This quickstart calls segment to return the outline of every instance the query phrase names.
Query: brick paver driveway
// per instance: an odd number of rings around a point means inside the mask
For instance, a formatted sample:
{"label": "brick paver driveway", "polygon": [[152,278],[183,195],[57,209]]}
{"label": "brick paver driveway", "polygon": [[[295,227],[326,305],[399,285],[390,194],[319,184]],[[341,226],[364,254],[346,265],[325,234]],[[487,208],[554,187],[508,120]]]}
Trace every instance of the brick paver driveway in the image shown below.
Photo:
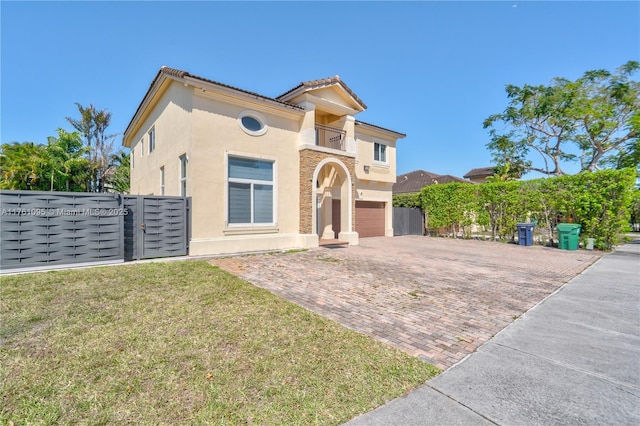
{"label": "brick paver driveway", "polygon": [[404,237],[360,239],[360,245],[341,248],[319,248],[297,253],[283,253],[216,259],[212,263],[278,295],[349,327],[428,361],[442,369],[446,369],[465,357],[518,317],[590,265],[601,256],[598,252],[568,251],[535,246],[528,247],[490,242],[409,236]]}

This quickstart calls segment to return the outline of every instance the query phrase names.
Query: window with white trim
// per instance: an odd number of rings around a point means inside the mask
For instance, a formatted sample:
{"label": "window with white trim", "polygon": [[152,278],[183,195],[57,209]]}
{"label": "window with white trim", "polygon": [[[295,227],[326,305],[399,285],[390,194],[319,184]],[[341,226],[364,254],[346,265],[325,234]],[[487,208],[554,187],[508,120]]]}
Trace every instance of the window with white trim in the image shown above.
{"label": "window with white trim", "polygon": [[374,145],[374,161],[378,162],[385,163],[387,162],[387,158],[386,151],[387,145],[381,143],[375,142]]}
{"label": "window with white trim", "polygon": [[165,195],[165,167],[163,166],[161,167],[160,168],[160,195],[163,196]]}
{"label": "window with white trim", "polygon": [[179,157],[180,161],[180,196],[187,196],[187,157],[185,153]]}
{"label": "window with white trim", "polygon": [[274,223],[274,161],[261,160],[229,156],[228,161],[228,222],[232,225],[266,225]]}
{"label": "window with white trim", "polygon": [[153,127],[149,130],[148,134],[149,140],[149,153],[153,152],[155,149],[155,127]]}
{"label": "window with white trim", "polygon": [[266,117],[259,113],[255,111],[249,110],[241,112],[238,118],[238,123],[244,132],[250,135],[255,136],[260,136],[266,133],[268,129],[266,122]]}

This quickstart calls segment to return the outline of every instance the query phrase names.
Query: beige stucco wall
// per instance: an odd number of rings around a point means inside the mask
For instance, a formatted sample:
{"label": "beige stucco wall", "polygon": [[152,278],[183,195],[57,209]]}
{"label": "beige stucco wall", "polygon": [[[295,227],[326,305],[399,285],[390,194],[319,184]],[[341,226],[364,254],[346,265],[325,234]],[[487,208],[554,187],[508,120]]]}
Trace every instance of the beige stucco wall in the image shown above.
{"label": "beige stucco wall", "polygon": [[[189,158],[190,194],[193,198],[192,221],[192,231],[191,254],[227,253],[306,246],[299,236],[299,212],[298,198],[299,178],[298,135],[302,114],[290,114],[255,103],[241,101],[228,102],[214,94],[195,91],[193,99],[192,128],[192,154]],[[227,224],[227,159],[229,155],[274,161],[274,197],[276,201],[274,212],[275,225],[240,227]],[[244,132],[238,122],[238,115],[247,110],[259,112],[265,118],[268,128],[264,135],[254,137]]]}
{"label": "beige stucco wall", "polygon": [[[357,160],[356,169],[356,176],[359,180],[368,181],[373,181],[389,183],[395,183],[396,179],[396,141],[390,138],[386,138],[378,135],[374,135],[357,131],[356,134]],[[387,145],[386,153],[387,159],[387,163],[374,162],[374,142],[382,143]],[[365,165],[369,165],[369,173],[365,172]]]}
{"label": "beige stucco wall", "polygon": [[[356,176],[356,200],[363,201],[380,201],[385,203],[385,236],[393,237],[393,220],[392,187],[396,180],[396,140],[380,133],[356,131],[357,159],[355,170]],[[387,163],[374,162],[374,142],[386,144]],[[365,165],[369,165],[369,173],[365,172]]]}
{"label": "beige stucco wall", "polygon": [[[353,191],[347,186],[334,189],[333,198],[350,199],[351,223],[343,213],[342,231],[350,242],[357,243],[357,234],[346,231],[355,227],[355,200],[382,201],[386,203],[386,235],[392,236],[392,186],[396,177],[396,141],[386,133],[367,128],[359,132],[352,116],[344,117],[337,122],[346,132],[348,153],[330,152],[310,146],[315,140],[314,120],[315,112],[312,105],[304,112],[247,96],[236,96],[224,90],[217,91],[168,79],[162,85],[128,138],[136,161],[131,170],[131,194],[160,194],[160,167],[165,169],[165,195],[180,195],[180,155],[187,154],[187,196],[192,197],[192,237],[189,254],[198,255],[245,252],[318,246],[318,236],[313,232],[315,212],[313,175],[319,162],[331,157],[339,158],[350,173]],[[276,201],[274,212],[275,225],[240,227],[227,225],[227,159],[231,155],[274,161],[274,197]],[[252,136],[243,131],[238,122],[238,115],[247,110],[259,112],[265,119],[269,129],[263,136]],[[376,140],[387,145],[387,164],[373,163],[373,144]],[[147,131],[155,125],[156,149],[150,154]],[[345,101],[328,90],[324,95],[336,102]],[[140,139],[144,139],[144,154],[141,153]],[[364,172],[364,165],[370,165],[369,173]]]}
{"label": "beige stucco wall", "polygon": [[[134,164],[131,168],[131,193],[143,195],[160,195],[160,167],[165,166],[165,195],[179,196],[179,156],[188,151],[191,131],[192,90],[179,84],[173,83],[168,88],[158,103],[152,106],[150,112],[134,134],[131,150],[134,156]],[[148,131],[155,126],[155,150],[149,154],[149,142]],[[141,142],[144,138],[144,153],[143,155]]]}

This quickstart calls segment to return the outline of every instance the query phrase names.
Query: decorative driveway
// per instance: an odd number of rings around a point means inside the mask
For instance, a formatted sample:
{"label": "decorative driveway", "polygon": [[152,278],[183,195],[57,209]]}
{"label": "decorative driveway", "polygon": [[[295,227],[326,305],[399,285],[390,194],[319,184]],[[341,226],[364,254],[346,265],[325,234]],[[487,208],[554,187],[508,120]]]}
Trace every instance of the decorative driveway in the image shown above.
{"label": "decorative driveway", "polygon": [[459,240],[417,236],[362,238],[359,246],[332,248],[316,248],[305,252],[265,254],[214,259],[211,263],[308,309],[427,361],[444,370],[460,361],[521,315],[596,261],[602,253],[587,251],[567,251],[536,246],[531,247],[472,240]]}

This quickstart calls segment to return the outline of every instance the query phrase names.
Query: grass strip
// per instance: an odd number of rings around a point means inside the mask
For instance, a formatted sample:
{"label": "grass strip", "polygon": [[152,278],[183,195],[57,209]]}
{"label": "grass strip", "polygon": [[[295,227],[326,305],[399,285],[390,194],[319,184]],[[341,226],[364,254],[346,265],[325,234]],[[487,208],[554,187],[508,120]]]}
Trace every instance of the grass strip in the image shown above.
{"label": "grass strip", "polygon": [[307,424],[330,425],[342,423],[408,391],[438,373],[436,368],[278,297],[202,261],[180,261],[61,271],[1,277],[0,287],[0,394],[2,398],[0,424],[25,424]]}

